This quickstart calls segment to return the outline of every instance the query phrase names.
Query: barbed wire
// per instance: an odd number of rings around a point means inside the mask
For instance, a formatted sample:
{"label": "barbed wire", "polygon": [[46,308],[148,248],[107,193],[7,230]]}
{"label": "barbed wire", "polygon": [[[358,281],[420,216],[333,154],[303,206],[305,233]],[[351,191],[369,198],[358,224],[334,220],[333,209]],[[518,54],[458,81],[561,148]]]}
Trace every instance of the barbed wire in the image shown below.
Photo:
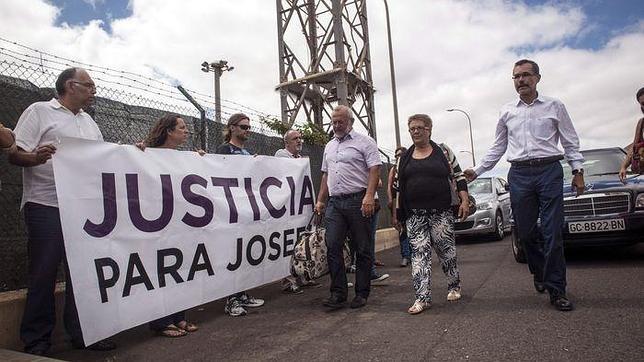
{"label": "barbed wire", "polygon": [[[177,91],[175,85],[166,82],[129,71],[120,70],[79,61],[63,57],[36,49],[17,42],[0,37],[0,50],[0,54],[27,64],[60,72],[64,69],[73,66],[81,66],[91,72],[92,76],[103,82],[125,87],[135,90],[153,94],[178,100],[184,100],[182,95]],[[255,116],[262,117],[276,118],[278,116],[259,110],[255,107],[247,105],[225,98],[220,98],[222,102],[221,108],[228,110],[227,114],[242,112]],[[195,99],[211,108],[215,108],[215,102],[212,96],[187,88],[186,89]],[[10,49],[7,44],[23,50]],[[104,77],[94,76],[101,73]],[[58,67],[49,64],[59,65]],[[30,54],[24,51],[32,52]]]}

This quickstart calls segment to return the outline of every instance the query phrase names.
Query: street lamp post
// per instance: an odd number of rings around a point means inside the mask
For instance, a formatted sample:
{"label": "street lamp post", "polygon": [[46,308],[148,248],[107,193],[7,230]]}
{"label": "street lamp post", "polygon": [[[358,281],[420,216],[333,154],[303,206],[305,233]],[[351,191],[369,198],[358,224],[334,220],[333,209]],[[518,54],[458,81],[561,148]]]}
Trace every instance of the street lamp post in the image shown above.
{"label": "street lamp post", "polygon": [[387,0],[383,0],[385,5],[387,30],[388,40],[389,56],[390,64],[390,71],[392,91],[394,118],[395,133],[396,145],[397,148],[401,146],[398,114],[397,97],[395,79],[395,75],[393,54],[391,34],[390,25],[390,20],[388,7]]}
{"label": "street lamp post", "polygon": [[475,159],[472,130],[471,120],[469,114],[463,110],[455,108],[447,109],[448,113],[449,112],[457,111],[463,113],[467,117],[469,128],[470,138],[470,142],[472,159],[473,167],[475,167],[476,166]]}
{"label": "street lamp post", "polygon": [[209,63],[205,61],[201,64],[203,72],[214,72],[214,80],[215,102],[215,120],[221,124],[221,109],[220,86],[220,78],[224,71],[231,71],[235,68],[233,66],[229,66],[227,60],[220,60],[216,62]]}
{"label": "street lamp post", "polygon": [[460,150],[459,153],[466,153],[472,155],[472,152],[470,151],[464,150]]}

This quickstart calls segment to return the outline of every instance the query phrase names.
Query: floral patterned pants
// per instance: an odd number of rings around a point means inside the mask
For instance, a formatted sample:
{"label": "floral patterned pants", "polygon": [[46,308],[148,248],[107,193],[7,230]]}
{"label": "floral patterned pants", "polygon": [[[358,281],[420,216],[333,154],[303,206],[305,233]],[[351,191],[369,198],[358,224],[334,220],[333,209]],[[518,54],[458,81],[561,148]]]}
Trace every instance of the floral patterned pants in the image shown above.
{"label": "floral patterned pants", "polygon": [[417,301],[431,302],[431,256],[433,247],[437,254],[448,283],[448,291],[460,288],[460,281],[455,246],[454,217],[451,210],[441,211],[432,210],[412,209],[406,225],[412,251],[411,263],[412,267],[412,279]]}

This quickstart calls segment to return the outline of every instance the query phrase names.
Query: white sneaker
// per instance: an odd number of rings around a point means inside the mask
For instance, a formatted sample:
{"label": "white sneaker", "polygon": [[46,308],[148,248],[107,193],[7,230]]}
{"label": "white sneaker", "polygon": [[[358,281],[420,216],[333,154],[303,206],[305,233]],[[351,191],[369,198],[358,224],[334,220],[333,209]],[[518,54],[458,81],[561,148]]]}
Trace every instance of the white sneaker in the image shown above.
{"label": "white sneaker", "polygon": [[371,281],[372,283],[384,281],[390,277],[390,275],[386,273],[380,275],[376,274],[372,274]]}
{"label": "white sneaker", "polygon": [[448,292],[447,299],[449,301],[456,301],[460,299],[461,297],[461,289],[459,288],[455,289],[454,289]]}
{"label": "white sneaker", "polygon": [[252,308],[259,307],[263,306],[265,302],[263,299],[255,298],[254,298],[246,293],[243,293],[239,298],[240,303],[242,307],[247,307]]}

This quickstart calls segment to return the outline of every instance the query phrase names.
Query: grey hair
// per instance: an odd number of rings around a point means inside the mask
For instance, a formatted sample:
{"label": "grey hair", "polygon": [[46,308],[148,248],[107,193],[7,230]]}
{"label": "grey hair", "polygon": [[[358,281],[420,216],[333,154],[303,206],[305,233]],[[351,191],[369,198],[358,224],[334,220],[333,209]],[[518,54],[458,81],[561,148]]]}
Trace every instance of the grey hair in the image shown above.
{"label": "grey hair", "polygon": [[288,130],[284,133],[283,138],[284,142],[288,141],[287,140],[288,135],[292,132],[300,132],[294,129],[290,129]]}
{"label": "grey hair", "polygon": [[353,113],[351,109],[351,108],[345,105],[339,105],[335,107],[333,111],[335,112],[344,111],[348,116],[348,118],[351,122],[352,124],[354,121]]}

